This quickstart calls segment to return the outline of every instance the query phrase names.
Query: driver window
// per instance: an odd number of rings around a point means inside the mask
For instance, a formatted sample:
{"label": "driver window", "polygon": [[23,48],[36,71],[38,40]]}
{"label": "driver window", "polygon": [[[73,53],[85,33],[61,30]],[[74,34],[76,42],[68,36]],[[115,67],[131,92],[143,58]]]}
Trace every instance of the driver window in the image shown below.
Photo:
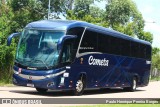
{"label": "driver window", "polygon": [[73,52],[72,53],[73,49],[73,41],[66,41],[68,42],[64,43],[62,54],[61,63],[64,63],[62,64],[67,63],[71,63],[72,62],[72,58]]}
{"label": "driver window", "polygon": [[65,47],[64,45],[62,56],[62,63],[69,62],[71,62],[71,56],[70,58],[71,53],[70,49],[71,51],[70,47],[71,49],[70,45],[66,45]]}

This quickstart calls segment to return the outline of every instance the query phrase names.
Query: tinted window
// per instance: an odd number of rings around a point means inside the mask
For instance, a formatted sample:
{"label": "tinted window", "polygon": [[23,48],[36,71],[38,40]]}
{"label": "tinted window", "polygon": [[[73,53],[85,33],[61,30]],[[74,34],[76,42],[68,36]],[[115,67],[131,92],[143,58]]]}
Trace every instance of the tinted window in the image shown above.
{"label": "tinted window", "polygon": [[123,39],[121,39],[121,45],[120,43],[121,49],[121,55],[124,56],[130,56],[130,41]]}
{"label": "tinted window", "polygon": [[135,42],[112,36],[108,34],[106,34],[99,32],[88,30],[86,30],[85,34],[84,34],[82,42],[80,48],[79,52],[81,53],[88,52],[99,52],[111,54],[126,56],[133,57],[141,58],[145,58],[149,60],[151,59],[151,47],[147,45],[138,43],[139,42]]}
{"label": "tinted window", "polygon": [[77,37],[74,45],[74,49],[78,49],[78,46],[83,33],[84,29],[85,28],[79,27],[75,27],[77,28],[72,28],[67,31],[67,35],[76,35]]}
{"label": "tinted window", "polygon": [[146,45],[142,44],[140,44],[140,49],[139,54],[140,56],[138,57],[142,58],[146,58]]}
{"label": "tinted window", "polygon": [[147,45],[146,46],[146,58],[147,60],[151,60],[151,46]]}
{"label": "tinted window", "polygon": [[131,42],[131,57],[139,57],[139,52],[140,48],[139,47],[139,43],[135,42]]}
{"label": "tinted window", "polygon": [[67,35],[76,35],[77,37],[75,40],[74,45],[73,43],[73,48],[72,52],[73,54],[72,58],[74,59],[76,55],[77,51],[80,41],[81,38],[84,31],[84,28],[80,27],[74,27],[76,28],[72,28],[67,31]]}
{"label": "tinted window", "polygon": [[115,37],[112,37],[111,35],[110,39],[111,43],[110,41],[110,52],[108,53],[119,55],[121,54],[120,41],[120,39]]}
{"label": "tinted window", "polygon": [[111,48],[110,47],[111,43],[110,38],[110,36],[104,34],[98,33],[98,51],[104,53],[109,53]]}
{"label": "tinted window", "polygon": [[79,53],[90,52],[97,52],[98,51],[97,48],[97,33],[90,30],[86,30],[81,43]]}
{"label": "tinted window", "polygon": [[108,35],[103,34],[99,33],[98,34],[98,48],[99,52],[107,53],[111,54],[120,55],[126,56],[130,56],[130,41],[129,41],[119,38]]}

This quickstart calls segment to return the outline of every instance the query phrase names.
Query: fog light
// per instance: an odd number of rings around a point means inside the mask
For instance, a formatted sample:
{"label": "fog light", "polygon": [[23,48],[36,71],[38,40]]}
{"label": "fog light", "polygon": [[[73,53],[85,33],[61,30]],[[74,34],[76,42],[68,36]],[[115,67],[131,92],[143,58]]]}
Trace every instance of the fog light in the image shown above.
{"label": "fog light", "polygon": [[48,87],[53,87],[54,86],[54,82],[50,82],[52,83],[48,83],[47,86]]}
{"label": "fog light", "polygon": [[73,87],[71,86],[73,85],[69,85],[69,88]]}

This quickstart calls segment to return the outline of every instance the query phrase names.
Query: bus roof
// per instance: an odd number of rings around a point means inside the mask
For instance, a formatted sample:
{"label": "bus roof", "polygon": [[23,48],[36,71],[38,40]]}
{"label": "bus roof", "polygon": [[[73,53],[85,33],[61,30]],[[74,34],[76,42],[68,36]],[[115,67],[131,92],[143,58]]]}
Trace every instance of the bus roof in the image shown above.
{"label": "bus roof", "polygon": [[29,23],[26,27],[27,28],[31,28],[35,29],[34,28],[48,30],[46,29],[51,30],[55,30],[53,29],[60,30],[65,30],[75,27],[86,27],[95,29],[99,31],[100,32],[108,34],[112,34],[112,36],[125,39],[141,43],[149,45],[151,45],[151,43],[150,42],[138,39],[132,37],[127,35],[114,30],[107,28],[96,25],[82,21],[68,20],[39,20],[41,21],[37,21]]}

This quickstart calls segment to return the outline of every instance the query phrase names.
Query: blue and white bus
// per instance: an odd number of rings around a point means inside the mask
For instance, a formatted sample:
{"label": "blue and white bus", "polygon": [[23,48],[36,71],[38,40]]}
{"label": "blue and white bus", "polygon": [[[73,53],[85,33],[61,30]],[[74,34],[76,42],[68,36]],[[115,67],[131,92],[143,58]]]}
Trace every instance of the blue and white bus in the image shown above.
{"label": "blue and white bus", "polygon": [[102,27],[98,26],[85,22],[80,21],[54,20],[43,20],[30,23],[24,28],[23,32],[19,33],[15,33],[11,34],[8,38],[8,45],[10,45],[13,37],[20,36],[16,54],[15,61],[13,69],[14,72],[13,77],[13,84],[20,86],[25,86],[34,87],[39,92],[45,92],[49,89],[54,90],[73,90],[75,95],[81,95],[85,89],[122,87],[120,88],[130,91],[135,91],[137,87],[143,86],[147,86],[149,82],[151,63],[151,44],[145,41],[136,39],[116,31]]}

